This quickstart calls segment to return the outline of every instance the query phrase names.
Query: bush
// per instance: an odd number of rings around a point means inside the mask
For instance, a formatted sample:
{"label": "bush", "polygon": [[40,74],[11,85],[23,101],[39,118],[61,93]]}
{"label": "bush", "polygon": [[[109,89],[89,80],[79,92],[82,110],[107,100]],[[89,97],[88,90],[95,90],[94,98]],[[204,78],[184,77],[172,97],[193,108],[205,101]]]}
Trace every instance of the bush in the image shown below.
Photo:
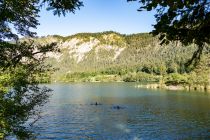
{"label": "bush", "polygon": [[166,77],[165,82],[166,85],[181,85],[188,84],[188,75],[187,74],[183,74],[174,73],[170,74]]}

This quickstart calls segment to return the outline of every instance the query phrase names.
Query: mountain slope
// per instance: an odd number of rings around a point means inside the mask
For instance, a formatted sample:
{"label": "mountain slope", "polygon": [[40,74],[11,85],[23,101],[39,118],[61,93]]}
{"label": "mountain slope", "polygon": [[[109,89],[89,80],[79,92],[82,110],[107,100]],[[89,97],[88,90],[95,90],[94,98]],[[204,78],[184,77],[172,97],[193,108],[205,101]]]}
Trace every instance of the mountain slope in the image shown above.
{"label": "mountain slope", "polygon": [[146,33],[142,33],[130,35],[124,35],[114,32],[105,32],[101,33],[82,33],[71,36],[66,37],[58,36],[57,35],[44,37],[36,39],[37,42],[44,44],[55,42],[60,50],[60,52],[54,53],[47,53],[48,58],[45,63],[51,64],[53,67],[59,69],[52,76],[54,80],[58,80],[64,77],[68,74],[72,74],[76,72],[95,73],[115,74],[120,72],[122,73],[137,72],[142,71],[140,72],[153,73],[159,75],[161,74],[163,70],[169,73],[176,72],[183,73],[187,71],[184,67],[184,63],[193,56],[192,55],[196,48],[193,45],[189,46],[182,46],[178,43],[172,43],[166,46],[160,46],[158,39]]}

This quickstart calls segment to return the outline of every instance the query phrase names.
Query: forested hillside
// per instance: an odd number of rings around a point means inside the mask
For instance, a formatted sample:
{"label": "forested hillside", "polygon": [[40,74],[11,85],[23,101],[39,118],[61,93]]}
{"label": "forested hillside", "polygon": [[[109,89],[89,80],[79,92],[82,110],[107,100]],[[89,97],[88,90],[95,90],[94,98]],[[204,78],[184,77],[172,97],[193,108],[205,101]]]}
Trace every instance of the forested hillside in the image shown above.
{"label": "forested hillside", "polygon": [[[164,75],[175,75],[176,78],[178,74],[182,82],[187,82],[182,79],[183,74],[186,74],[192,73],[191,68],[185,67],[185,63],[191,58],[196,49],[196,45],[183,46],[178,41],[164,46],[160,46],[158,39],[147,33],[143,33],[128,35],[124,35],[114,32],[104,32],[102,33],[82,33],[71,36],[64,37],[55,35],[53,36],[42,37],[35,40],[38,42],[44,44],[55,42],[60,52],[47,54],[48,58],[46,62],[54,67],[56,70],[48,80],[55,82],[73,82],[78,81],[82,82],[91,81],[160,81]],[[208,55],[209,47],[205,47],[205,53],[202,58],[202,64],[206,64],[209,60]],[[186,78],[186,75],[183,77]]]}

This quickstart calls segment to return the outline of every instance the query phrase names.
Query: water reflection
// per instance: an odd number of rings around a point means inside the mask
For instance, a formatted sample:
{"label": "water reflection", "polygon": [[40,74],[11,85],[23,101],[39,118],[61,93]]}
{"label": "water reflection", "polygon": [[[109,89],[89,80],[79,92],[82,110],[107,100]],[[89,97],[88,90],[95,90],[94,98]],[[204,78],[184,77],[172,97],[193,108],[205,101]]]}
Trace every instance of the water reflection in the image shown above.
{"label": "water reflection", "polygon": [[[61,85],[50,85],[50,87],[54,89],[54,93],[49,104],[45,107],[45,116],[40,120],[37,123],[34,127],[35,132],[40,134],[37,139],[107,139],[137,139],[187,139],[185,138],[193,139],[206,139],[210,138],[210,100],[209,95],[205,95],[190,93],[176,92],[147,90],[134,88],[134,84],[104,84],[99,83],[95,84],[83,84]],[[97,107],[89,104],[93,102],[98,102],[103,104]],[[118,110],[112,108],[115,105],[126,107]]]}

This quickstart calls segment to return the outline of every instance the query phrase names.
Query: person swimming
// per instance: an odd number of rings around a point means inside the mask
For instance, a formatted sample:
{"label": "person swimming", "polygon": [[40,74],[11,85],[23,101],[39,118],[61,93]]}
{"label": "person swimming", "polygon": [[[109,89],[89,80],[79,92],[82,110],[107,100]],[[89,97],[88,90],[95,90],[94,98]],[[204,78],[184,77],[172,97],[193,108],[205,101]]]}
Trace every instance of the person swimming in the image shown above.
{"label": "person swimming", "polygon": [[125,108],[123,107],[119,107],[121,106],[117,105],[112,107],[114,108],[112,109],[118,109],[116,110],[123,109]]}
{"label": "person swimming", "polygon": [[89,104],[91,105],[95,105],[95,106],[99,105],[103,105],[100,103],[97,102]]}
{"label": "person swimming", "polygon": [[120,106],[116,106],[116,109],[120,109]]}

